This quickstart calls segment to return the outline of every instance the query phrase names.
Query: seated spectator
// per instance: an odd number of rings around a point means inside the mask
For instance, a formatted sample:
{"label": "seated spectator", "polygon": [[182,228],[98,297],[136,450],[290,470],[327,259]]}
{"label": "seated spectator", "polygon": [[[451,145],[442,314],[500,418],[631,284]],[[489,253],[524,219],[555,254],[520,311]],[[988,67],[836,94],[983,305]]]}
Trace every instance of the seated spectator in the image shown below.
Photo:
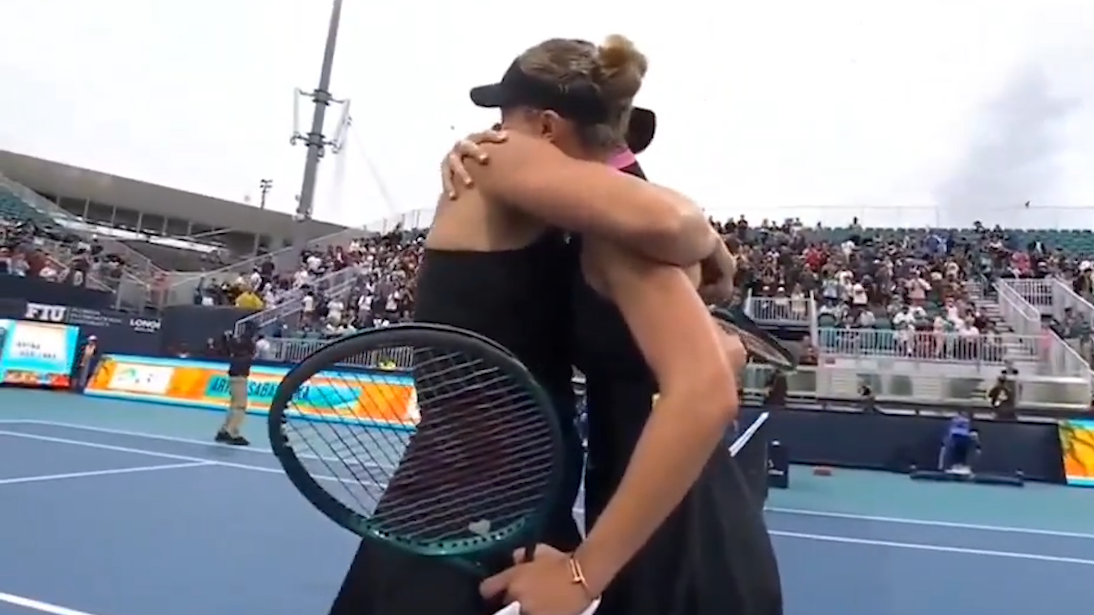
{"label": "seated spectator", "polygon": [[243,286],[235,300],[235,306],[241,308],[252,310],[262,310],[264,307],[264,303],[252,289],[248,286]]}

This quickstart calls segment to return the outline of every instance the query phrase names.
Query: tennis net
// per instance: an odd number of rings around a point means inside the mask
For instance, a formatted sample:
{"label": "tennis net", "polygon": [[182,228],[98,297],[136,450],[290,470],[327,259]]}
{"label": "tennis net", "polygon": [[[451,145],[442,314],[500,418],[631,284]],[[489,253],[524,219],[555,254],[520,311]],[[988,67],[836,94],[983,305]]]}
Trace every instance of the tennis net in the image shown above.
{"label": "tennis net", "polygon": [[758,503],[763,507],[768,495],[768,473],[769,465],[768,446],[769,442],[768,423],[769,413],[765,412],[755,418],[751,424],[736,438],[730,446],[730,451],[734,456],[743,475]]}

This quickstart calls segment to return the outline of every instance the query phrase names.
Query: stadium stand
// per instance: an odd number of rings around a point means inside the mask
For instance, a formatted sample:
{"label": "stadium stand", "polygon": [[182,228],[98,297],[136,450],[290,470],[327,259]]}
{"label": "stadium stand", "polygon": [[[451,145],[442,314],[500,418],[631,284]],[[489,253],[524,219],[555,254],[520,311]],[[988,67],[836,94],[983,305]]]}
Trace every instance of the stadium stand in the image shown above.
{"label": "stadium stand", "polygon": [[289,247],[296,233],[317,239],[347,231],[344,226],[314,220],[298,223],[289,215],[164,187],[0,150],[0,216],[11,227],[34,236],[34,247],[63,268],[78,254],[90,264],[86,282],[97,288],[109,288],[117,293],[117,307],[137,311],[193,302],[199,288],[206,288],[272,264],[282,273],[299,269],[300,252]]}
{"label": "stadium stand", "polygon": [[[854,221],[844,228],[808,227],[798,220],[752,225],[745,218],[713,223],[739,247],[740,265],[737,282],[745,310],[799,351],[804,363],[816,363],[817,359],[868,361],[877,369],[885,362],[905,360],[961,367],[992,375],[1006,366],[1029,374],[1064,375],[1090,379],[1090,323],[1094,322],[1091,286],[1094,233],[1078,231],[1014,230],[977,226],[967,229],[929,229],[863,228]],[[343,253],[368,255],[322,277],[296,295],[282,294],[274,307],[239,322],[238,327],[255,326],[268,340],[267,353],[280,360],[299,360],[329,339],[362,328],[405,319],[412,308],[414,275],[429,212],[417,211],[372,226],[386,231],[353,240]],[[327,243],[328,255],[341,253]]]}
{"label": "stadium stand", "polygon": [[[303,250],[287,247],[298,228],[290,216],[0,151],[0,216],[4,221],[5,250],[0,260],[12,270],[117,291],[119,306],[139,309],[177,305],[244,308],[252,313],[236,323],[237,331],[251,326],[267,340],[268,352],[282,360],[297,360],[331,337],[408,318],[413,309],[414,283],[430,211],[411,211],[355,230],[310,220]],[[1029,373],[1091,379],[1091,327],[1094,322],[1094,232],[1087,230],[1005,229],[977,224],[970,228],[865,228],[856,218],[844,227],[808,226],[798,219],[751,224],[744,218],[713,223],[739,251],[738,300],[749,314],[776,332],[807,361],[870,361],[875,369],[904,360],[989,372],[1005,366]]]}

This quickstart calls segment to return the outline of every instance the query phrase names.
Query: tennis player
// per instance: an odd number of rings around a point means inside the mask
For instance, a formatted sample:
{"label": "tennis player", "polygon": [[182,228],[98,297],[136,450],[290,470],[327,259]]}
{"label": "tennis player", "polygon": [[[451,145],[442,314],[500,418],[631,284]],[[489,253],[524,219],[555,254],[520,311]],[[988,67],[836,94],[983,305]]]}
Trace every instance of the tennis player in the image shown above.
{"label": "tennis player", "polygon": [[[608,129],[611,108],[629,105],[634,92],[618,89],[620,42],[600,48],[583,41],[551,40],[526,51],[506,72],[500,88],[472,94],[479,104],[502,104],[480,99],[480,95],[505,95],[506,118],[527,127],[537,120],[538,133],[513,133],[505,143],[486,146],[491,162],[472,171],[474,184],[453,200],[442,193],[426,243],[416,289],[415,320],[455,326],[485,335],[509,349],[527,366],[563,416],[570,459],[567,482],[544,541],[566,553],[578,547],[581,539],[570,510],[580,484],[582,453],[573,419],[570,298],[577,264],[576,253],[559,228],[606,237],[645,256],[649,261],[688,265],[710,255],[720,243],[701,211],[686,198],[620,173],[603,164],[614,145],[614,134]],[[414,556],[379,545],[362,543],[331,610],[332,615],[480,615],[493,608],[480,594],[477,580],[446,563]],[[555,139],[573,141],[575,124],[598,128],[599,141],[573,157],[552,143]],[[429,413],[431,400],[418,396],[422,415]],[[559,590],[572,593],[575,587],[568,576]],[[712,368],[701,373],[713,380],[723,374]]]}
{"label": "tennis player", "polygon": [[[521,601],[523,611],[535,614],[578,612],[591,597],[604,593],[601,614],[734,613],[773,615],[781,612],[779,577],[771,545],[760,512],[730,454],[719,446],[720,438],[733,420],[737,403],[733,373],[745,361],[739,343],[733,350],[729,372],[708,328],[709,319],[695,293],[700,271],[656,264],[611,240],[581,237],[583,267],[575,268],[576,360],[595,392],[590,398],[590,447],[586,502],[591,533],[583,545],[571,554],[542,550],[534,563],[519,565],[483,584],[484,593]],[[624,39],[615,39],[617,91],[625,93],[610,101],[609,118],[604,123],[586,124],[578,120],[561,121],[553,132],[542,131],[542,111],[530,112],[498,102],[511,134],[539,136],[575,158],[602,158],[625,139],[636,150],[633,127],[623,139],[629,102],[640,85],[647,61]],[[488,142],[498,137],[459,143],[454,154],[491,164]],[[607,156],[609,164],[641,178],[642,172],[631,150]],[[507,99],[505,81],[479,93],[495,101]],[[463,186],[475,185],[476,165],[471,165],[466,177],[457,176]],[[483,140],[481,151],[467,146]]]}

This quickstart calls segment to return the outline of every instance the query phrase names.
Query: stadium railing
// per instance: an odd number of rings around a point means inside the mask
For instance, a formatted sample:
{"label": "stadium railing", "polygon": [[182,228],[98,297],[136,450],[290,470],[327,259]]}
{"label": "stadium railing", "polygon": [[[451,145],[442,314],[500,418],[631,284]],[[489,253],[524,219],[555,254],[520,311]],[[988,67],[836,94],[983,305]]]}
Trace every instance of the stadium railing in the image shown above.
{"label": "stadium railing", "polygon": [[[943,367],[929,370],[929,364],[917,363],[915,371],[904,374],[892,369],[881,369],[876,361],[861,362],[849,359],[849,365],[839,364],[828,365],[822,360],[821,366],[802,366],[795,372],[786,375],[789,400],[796,403],[827,403],[838,399],[850,404],[861,401],[860,388],[865,383],[872,388],[879,402],[956,405],[972,403],[984,407],[988,406],[986,394],[994,378],[985,378],[974,370],[964,373]],[[1088,409],[1091,397],[1090,379],[1046,376],[1020,373],[1017,379],[1020,407],[1077,411]],[[270,359],[277,361],[296,364],[331,341],[311,339],[271,339]],[[409,369],[414,365],[411,349],[392,349],[382,354],[366,353],[344,364],[351,366],[379,369]],[[754,398],[765,395],[774,371],[764,364],[749,364],[742,376],[741,385],[747,395]]]}
{"label": "stadium railing", "polygon": [[806,298],[798,300],[793,300],[789,298],[779,298],[750,296],[746,303],[747,308],[746,313],[757,322],[768,324],[812,326],[816,319],[816,304],[814,296],[811,292]]}
{"label": "stadium railing", "polygon": [[[76,223],[80,222],[79,218],[27,187],[5,176],[0,173],[0,186],[4,187],[21,199],[28,205],[46,216],[58,221],[61,226],[84,236],[89,235],[65,224],[65,222]],[[126,271],[143,282],[148,283],[158,274],[163,274],[164,270],[155,265],[148,257],[121,242],[106,236],[96,235],[95,239],[107,252],[116,254],[124,259]]]}
{"label": "stadium railing", "polygon": [[1068,308],[1094,321],[1094,306],[1077,294],[1073,290],[1067,282],[1055,278],[1035,279],[1021,279],[1003,278],[999,282],[1014,290],[1043,314],[1052,316],[1058,320],[1062,321]]}
{"label": "stadium railing", "polygon": [[[272,262],[277,270],[284,273],[296,271],[300,266],[300,250],[291,246],[238,262],[215,270],[203,272],[171,272],[168,276],[169,289],[166,298],[168,304],[181,304],[190,303],[194,293],[203,280],[219,280],[227,276],[248,274],[262,263],[268,260]],[[348,247],[353,240],[365,238],[377,234],[384,234],[400,228],[421,228],[417,225],[423,222],[427,225],[432,218],[432,210],[423,209],[393,215],[358,227],[350,228],[309,240],[303,249],[323,251],[330,247]]]}
{"label": "stadium railing", "polygon": [[1090,371],[1090,367],[1077,352],[1049,328],[1042,323],[1040,311],[1023,297],[1011,286],[998,282],[995,286],[999,308],[1004,319],[1020,337],[1019,341],[1024,344],[1033,344],[1026,349],[1037,354],[1053,374],[1070,375],[1081,375]]}
{"label": "stadium railing", "polygon": [[[273,307],[251,315],[237,321],[233,331],[238,335],[243,334],[249,327],[253,327],[255,331],[271,336],[277,332],[268,330],[271,325],[284,322],[291,317],[302,312],[304,305],[304,294],[297,289],[282,299],[280,303]],[[336,298],[347,298],[351,291],[356,285],[360,273],[356,267],[350,266],[318,278],[312,283],[318,288],[322,290],[328,300]]]}
{"label": "stadium railing", "polygon": [[920,361],[969,362],[992,365],[1002,365],[1005,360],[1038,361],[1042,355],[1042,336],[1009,334],[964,336],[953,333],[937,333],[933,331],[918,331],[875,329],[853,329],[821,328],[819,346],[822,353],[833,355],[905,358]]}

